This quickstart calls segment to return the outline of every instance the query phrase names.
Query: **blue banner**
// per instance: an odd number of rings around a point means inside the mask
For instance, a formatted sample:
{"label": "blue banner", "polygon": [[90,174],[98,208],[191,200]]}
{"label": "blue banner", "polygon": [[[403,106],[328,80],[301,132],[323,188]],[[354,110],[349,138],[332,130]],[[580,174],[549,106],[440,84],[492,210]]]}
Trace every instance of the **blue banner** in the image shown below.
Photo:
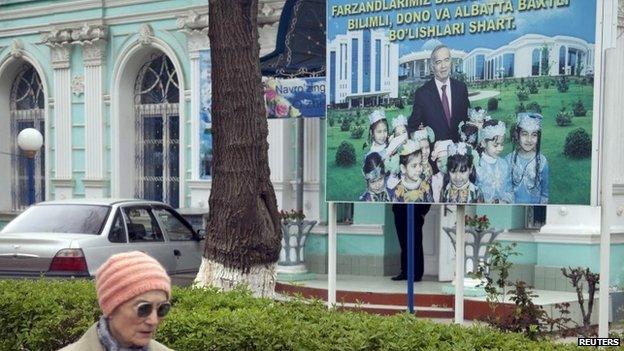
{"label": "blue banner", "polygon": [[313,78],[294,78],[290,79],[266,78],[264,82],[265,90],[265,104],[268,118],[284,118],[311,117],[324,118],[325,114],[325,77],[315,77]]}

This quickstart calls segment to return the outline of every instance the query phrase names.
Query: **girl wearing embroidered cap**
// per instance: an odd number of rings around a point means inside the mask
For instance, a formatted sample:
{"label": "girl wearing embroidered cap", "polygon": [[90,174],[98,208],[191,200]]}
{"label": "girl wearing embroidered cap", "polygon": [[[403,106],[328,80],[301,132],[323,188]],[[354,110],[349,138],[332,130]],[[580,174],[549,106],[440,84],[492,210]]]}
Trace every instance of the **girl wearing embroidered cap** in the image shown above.
{"label": "girl wearing embroidered cap", "polygon": [[483,197],[481,193],[474,183],[475,179],[475,171],[473,165],[473,156],[471,147],[463,142],[448,145],[447,171],[448,171],[442,196],[442,202],[457,203],[483,203]]}
{"label": "girl wearing embroidered cap", "polygon": [[75,343],[65,347],[60,351],[121,351],[130,350],[153,351],[165,351],[170,349],[152,339],[159,324],[168,313],[170,308],[171,283],[166,271],[156,260],[144,253],[137,251],[132,251],[111,256],[96,272],[96,287],[98,302],[103,313],[98,322],[91,326],[83,336]]}
{"label": "girl wearing embroidered cap", "polygon": [[479,132],[479,140],[481,148],[481,156],[477,164],[476,169],[477,175],[476,184],[483,194],[485,203],[513,203],[513,196],[509,166],[506,160],[500,157],[503,150],[506,130],[505,123],[494,119],[484,121],[483,127]]}
{"label": "girl wearing embroidered cap", "polygon": [[507,160],[511,168],[511,177],[514,194],[515,203],[522,204],[548,204],[549,188],[549,167],[546,157],[540,152],[541,138],[541,129],[542,115],[535,113],[519,113],[517,116],[517,125],[514,131],[514,140],[516,144],[515,150],[507,156]]}

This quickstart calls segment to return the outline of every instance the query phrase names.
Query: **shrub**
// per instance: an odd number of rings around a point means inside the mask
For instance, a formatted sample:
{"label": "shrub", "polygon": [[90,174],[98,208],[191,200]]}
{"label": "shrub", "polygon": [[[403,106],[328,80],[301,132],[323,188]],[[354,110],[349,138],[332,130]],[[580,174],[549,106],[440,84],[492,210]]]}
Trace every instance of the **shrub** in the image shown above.
{"label": "shrub", "polygon": [[[212,289],[175,288],[172,293],[172,310],[162,322],[155,338],[172,349],[188,351],[219,350],[390,350],[564,350],[572,348],[567,345],[531,341],[515,333],[503,333],[478,325],[469,327],[439,324],[419,319],[407,313],[390,316],[381,316],[357,312],[330,310],[320,301],[278,301],[267,299],[253,298],[250,293],[240,289],[222,294]],[[0,284],[0,350],[55,350],[78,339],[82,334],[99,316],[93,281],[3,280]]]}
{"label": "shrub", "polygon": [[499,101],[498,98],[494,97],[493,97],[489,99],[487,105],[487,110],[489,111],[493,111],[498,109],[498,105]]}
{"label": "shrub", "polygon": [[544,80],[543,84],[543,88],[546,89],[548,89],[550,87],[551,83],[550,79],[545,79],[547,80]]}
{"label": "shrub", "polygon": [[336,164],[343,167],[347,167],[355,164],[356,160],[355,149],[353,145],[349,142],[343,141],[339,146],[337,150],[335,160]]}
{"label": "shrub", "polygon": [[563,76],[557,80],[557,89],[558,91],[563,93],[568,91],[569,89],[569,83],[567,78],[565,77],[567,76]]}
{"label": "shrub", "polygon": [[572,131],[567,135],[564,146],[564,154],[569,157],[574,158],[583,158],[591,156],[592,148],[592,143],[591,136],[583,128],[579,128]]}
{"label": "shrub", "polygon": [[333,118],[328,118],[328,123],[330,127],[333,127],[335,124],[335,119]]}
{"label": "shrub", "polygon": [[540,113],[542,112],[541,106],[537,102],[533,101],[535,102],[531,102],[526,105],[526,111]]}
{"label": "shrub", "polygon": [[572,117],[570,113],[564,109],[562,109],[562,110],[558,112],[556,118],[556,122],[558,126],[566,126],[571,125],[572,121]]}
{"label": "shrub", "polygon": [[404,107],[404,102],[402,98],[399,98],[395,100],[395,107],[399,109],[403,109]]}
{"label": "shrub", "polygon": [[529,92],[525,87],[521,87],[521,89],[516,92],[519,101],[525,101],[529,99]]}
{"label": "shrub", "polygon": [[535,84],[531,84],[533,85],[529,85],[529,93],[532,94],[538,94],[539,90],[537,85]]}
{"label": "shrub", "polygon": [[343,117],[340,128],[341,131],[345,132],[350,130],[351,124],[351,119],[346,117]]}
{"label": "shrub", "polygon": [[515,112],[516,114],[522,112],[526,112],[526,108],[524,104],[521,102],[520,104],[516,105],[515,110]]}
{"label": "shrub", "polygon": [[584,106],[582,100],[581,102],[580,97],[577,102],[575,102],[573,106],[573,110],[574,116],[578,117],[581,116],[586,116],[587,112],[587,111]]}
{"label": "shrub", "polygon": [[351,127],[350,132],[350,137],[353,139],[360,139],[362,136],[364,132],[365,129],[362,125],[358,126],[355,125]]}

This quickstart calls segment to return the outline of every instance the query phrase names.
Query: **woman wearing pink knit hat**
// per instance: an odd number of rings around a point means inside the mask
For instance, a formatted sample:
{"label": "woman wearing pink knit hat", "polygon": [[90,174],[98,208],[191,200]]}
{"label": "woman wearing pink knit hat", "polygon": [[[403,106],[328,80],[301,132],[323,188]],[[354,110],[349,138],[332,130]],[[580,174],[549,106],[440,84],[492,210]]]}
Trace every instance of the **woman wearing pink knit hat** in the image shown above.
{"label": "woman wearing pink knit hat", "polygon": [[165,351],[170,349],[152,339],[157,328],[161,321],[167,314],[170,308],[171,286],[170,279],[165,270],[156,260],[144,253],[136,251],[112,255],[97,271],[95,280],[98,302],[103,314],[99,321],[92,325],[82,337],[75,343],[65,347],[60,351],[122,351],[126,350]]}

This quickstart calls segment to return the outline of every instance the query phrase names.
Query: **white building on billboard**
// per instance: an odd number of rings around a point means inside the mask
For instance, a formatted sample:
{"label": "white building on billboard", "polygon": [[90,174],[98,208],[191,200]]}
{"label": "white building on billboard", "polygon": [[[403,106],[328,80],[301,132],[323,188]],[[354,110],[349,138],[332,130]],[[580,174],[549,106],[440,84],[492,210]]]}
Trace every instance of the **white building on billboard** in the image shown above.
{"label": "white building on billboard", "polygon": [[568,36],[556,36],[550,37],[538,34],[526,34],[504,46],[495,49],[479,48],[474,49],[465,56],[463,70],[469,81],[490,80],[510,77],[517,78],[547,75],[551,76],[564,75],[584,75],[593,74],[594,62],[594,44],[579,38]]}
{"label": "white building on billboard", "polygon": [[398,97],[398,45],[390,43],[383,30],[374,30],[367,29],[359,31],[353,31],[346,34],[340,35],[328,43],[328,51],[327,62],[330,92],[329,97],[329,104],[338,104],[347,103],[351,106],[377,105],[384,100]]}
{"label": "white building on billboard", "polygon": [[[401,79],[416,80],[425,80],[429,79],[431,74],[430,63],[431,52],[438,46],[444,44],[436,39],[430,39],[424,43],[419,51],[413,51],[399,58],[399,75]],[[466,51],[451,49],[452,66],[454,73],[461,73],[463,67],[463,63],[466,56]]]}
{"label": "white building on billboard", "polygon": [[[476,48],[468,52],[451,48],[452,65],[454,74],[465,73],[467,81],[490,80],[504,78],[516,78],[546,75],[554,76],[561,75],[584,75],[593,74],[594,62],[594,44],[589,43],[582,39],[569,36],[556,36],[550,37],[538,34],[526,34],[514,40],[508,44],[495,49],[483,48]],[[399,62],[399,78],[409,80],[424,80],[430,78],[430,59],[431,51],[437,46],[443,44],[438,39],[431,39],[424,43],[420,50],[409,53],[400,57]]]}

